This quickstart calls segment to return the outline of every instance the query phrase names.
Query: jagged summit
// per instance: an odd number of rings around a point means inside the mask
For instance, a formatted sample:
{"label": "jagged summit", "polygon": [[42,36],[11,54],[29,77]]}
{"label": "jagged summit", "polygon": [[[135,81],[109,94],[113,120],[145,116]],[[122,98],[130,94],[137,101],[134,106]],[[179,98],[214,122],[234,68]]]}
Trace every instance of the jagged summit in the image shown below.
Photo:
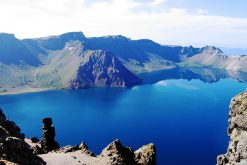
{"label": "jagged summit", "polygon": [[202,48],[201,47],[202,53],[204,51],[217,53],[218,54],[223,54],[223,51],[221,49],[214,46],[206,46]]}

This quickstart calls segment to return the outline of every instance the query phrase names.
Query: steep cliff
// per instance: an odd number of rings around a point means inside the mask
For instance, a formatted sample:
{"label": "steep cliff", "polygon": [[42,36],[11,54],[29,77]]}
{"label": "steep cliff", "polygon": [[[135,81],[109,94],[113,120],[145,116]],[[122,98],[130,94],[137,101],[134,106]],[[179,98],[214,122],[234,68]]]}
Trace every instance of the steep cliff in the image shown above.
{"label": "steep cliff", "polygon": [[130,87],[134,85],[141,83],[141,79],[128,70],[112,53],[104,51],[98,51],[90,51],[89,53],[85,54],[85,59],[83,63],[81,63],[77,71],[77,73],[75,77],[76,78],[71,81],[70,82],[69,87],[74,89],[92,87]]}
{"label": "steep cliff", "polygon": [[229,123],[228,134],[230,138],[229,147],[228,145],[227,153],[223,155],[218,156],[217,159],[217,165],[246,165],[247,163],[247,91],[245,92],[240,94],[235,97],[231,100],[229,116]]}

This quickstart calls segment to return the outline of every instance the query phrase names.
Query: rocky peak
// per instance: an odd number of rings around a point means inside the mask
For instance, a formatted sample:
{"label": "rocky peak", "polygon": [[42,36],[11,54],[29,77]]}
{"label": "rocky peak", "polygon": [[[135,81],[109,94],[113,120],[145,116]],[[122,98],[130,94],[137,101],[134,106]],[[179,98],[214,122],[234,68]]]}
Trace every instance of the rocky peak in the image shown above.
{"label": "rocky peak", "polygon": [[4,123],[2,122],[6,121],[6,117],[1,108],[0,109],[0,123]]}
{"label": "rocky peak", "polygon": [[134,152],[135,156],[135,161],[138,163],[136,164],[152,165],[156,164],[156,149],[154,144],[150,143],[150,144],[145,145],[136,151]]}
{"label": "rocky peak", "polygon": [[[12,121],[7,120],[6,117],[3,112],[1,108],[0,109],[0,126],[2,129],[2,131],[4,131],[6,135],[18,138],[20,139],[24,139],[25,135],[24,137],[24,134],[22,134],[20,128]],[[4,137],[4,134],[3,135]]]}
{"label": "rocky peak", "polygon": [[135,158],[134,153],[134,152],[131,148],[127,147],[124,147],[119,140],[115,140],[104,149],[100,155],[102,157],[111,157],[110,162],[109,164],[116,165],[135,165],[136,163],[134,159]]}
{"label": "rocky peak", "polygon": [[206,46],[202,48],[201,47],[202,52],[205,52],[209,54],[223,54],[223,53],[220,49],[213,46]]}
{"label": "rocky peak", "polygon": [[201,49],[197,48],[192,47],[194,46],[190,46],[188,47],[181,47],[180,54],[180,56],[181,54],[183,58],[186,57],[186,58],[191,57],[197,54],[201,53]]}
{"label": "rocky peak", "polygon": [[109,164],[114,165],[156,165],[156,149],[154,145],[155,144],[149,144],[145,145],[139,149],[134,152],[132,148],[128,147],[124,147],[118,139],[109,144],[104,150],[103,148],[103,150],[99,157],[110,157],[109,162]]}
{"label": "rocky peak", "polygon": [[82,41],[86,39],[86,38],[83,33],[84,32],[78,31],[80,32],[71,32],[65,33],[61,35],[60,34],[60,38],[65,39],[63,40],[67,40],[70,41],[68,40],[77,41],[75,40]]}

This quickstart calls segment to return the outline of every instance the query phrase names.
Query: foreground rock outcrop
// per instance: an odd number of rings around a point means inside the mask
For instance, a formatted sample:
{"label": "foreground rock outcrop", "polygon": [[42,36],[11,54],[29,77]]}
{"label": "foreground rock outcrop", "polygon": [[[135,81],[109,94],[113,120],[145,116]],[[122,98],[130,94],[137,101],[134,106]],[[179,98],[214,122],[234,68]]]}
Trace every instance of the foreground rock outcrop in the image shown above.
{"label": "foreground rock outcrop", "polygon": [[[47,153],[41,152],[36,151],[43,160],[49,165],[57,165],[62,164],[79,165],[83,164],[90,165],[156,165],[156,149],[154,144],[148,144],[135,151],[132,148],[123,146],[119,140],[115,140],[104,149],[102,150],[101,154],[96,156],[88,147],[84,142],[79,145],[71,146],[65,146]],[[30,139],[26,139],[26,142],[35,149],[39,148],[40,144],[39,142],[34,142]]]}
{"label": "foreground rock outcrop", "polygon": [[102,151],[98,156],[94,156],[94,154],[89,150],[87,146],[83,143],[80,145],[63,147],[55,151],[44,154],[38,156],[42,157],[45,162],[47,162],[47,165],[67,164],[74,165],[79,165],[83,164],[90,165],[156,165],[156,150],[154,144],[149,144],[144,146],[138,150],[134,152],[132,148],[128,147],[124,147],[119,140],[115,140],[104,149]]}
{"label": "foreground rock outcrop", "polygon": [[32,149],[30,145],[27,144],[24,140],[24,136],[25,135],[20,132],[20,127],[16,126],[14,122],[7,120],[1,109],[0,110],[0,159],[1,165],[4,164],[11,164],[10,162],[23,165],[44,165],[46,164],[41,158],[34,154]]}
{"label": "foreground rock outcrop", "polygon": [[242,93],[235,97],[231,100],[229,118],[229,123],[228,134],[230,138],[229,147],[228,145],[227,153],[223,155],[219,155],[217,158],[217,165],[246,165],[247,163],[247,91],[243,93]]}
{"label": "foreground rock outcrop", "polygon": [[43,118],[43,132],[42,139],[40,142],[38,138],[25,139],[24,134],[20,133],[20,128],[16,126],[14,122],[7,120],[1,109],[0,110],[0,165],[67,165],[156,165],[156,149],[154,144],[148,144],[135,151],[132,148],[123,146],[119,140],[115,140],[104,149],[102,150],[101,154],[96,156],[88,147],[84,142],[79,145],[71,146],[67,146],[59,148],[58,143],[54,140],[55,134],[55,129],[52,123],[52,118]]}

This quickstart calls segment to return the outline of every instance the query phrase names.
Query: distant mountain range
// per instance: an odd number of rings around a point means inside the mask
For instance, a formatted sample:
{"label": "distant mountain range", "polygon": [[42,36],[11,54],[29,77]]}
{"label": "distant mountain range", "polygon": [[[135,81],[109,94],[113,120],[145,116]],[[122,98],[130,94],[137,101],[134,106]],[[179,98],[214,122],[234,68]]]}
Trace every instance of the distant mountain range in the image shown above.
{"label": "distant mountain range", "polygon": [[139,40],[132,40],[121,35],[115,36],[94,37],[90,38],[85,37],[82,32],[70,32],[57,36],[53,36],[41,38],[19,40],[12,34],[0,33],[0,92],[4,93],[18,91],[23,92],[37,90],[70,88],[74,89],[96,87],[130,87],[141,83],[141,79],[139,75],[149,72],[185,67],[196,67],[200,68],[205,67],[222,69],[233,72],[247,72],[247,56],[227,56],[218,48],[212,46],[208,46],[201,48],[161,45],[150,40],[145,39]]}

